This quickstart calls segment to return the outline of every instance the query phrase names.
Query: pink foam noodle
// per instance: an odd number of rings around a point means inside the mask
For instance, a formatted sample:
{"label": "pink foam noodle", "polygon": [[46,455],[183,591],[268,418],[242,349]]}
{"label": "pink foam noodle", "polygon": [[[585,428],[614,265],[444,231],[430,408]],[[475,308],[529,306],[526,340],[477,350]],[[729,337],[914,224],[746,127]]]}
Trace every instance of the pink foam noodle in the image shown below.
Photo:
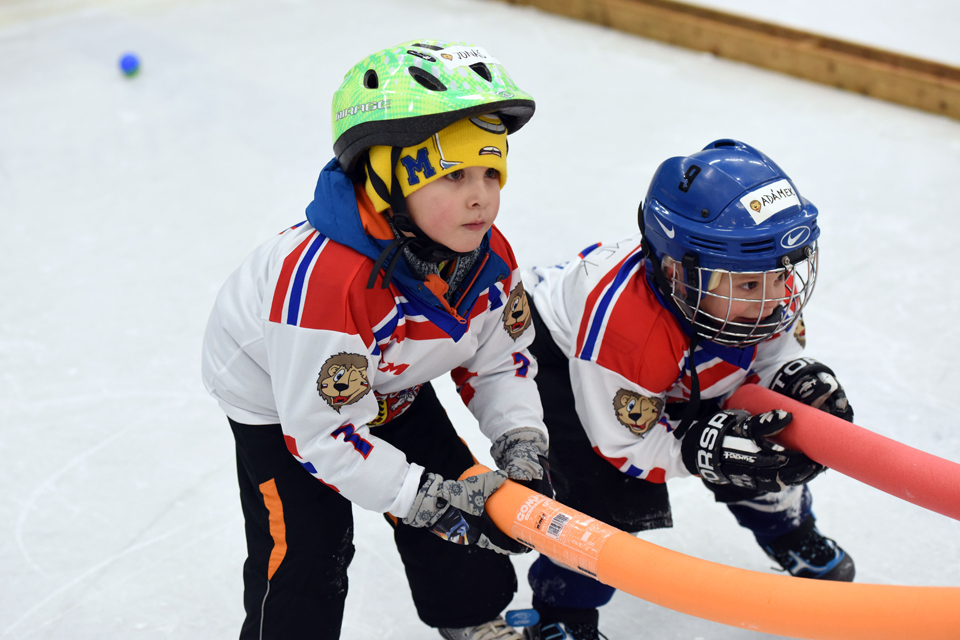
{"label": "pink foam noodle", "polygon": [[755,414],[775,409],[783,409],[793,413],[793,422],[774,439],[783,446],[802,451],[819,463],[880,490],[932,511],[960,520],[960,464],[929,454],[873,432],[754,384],[747,384],[738,389],[726,402],[725,407],[743,409]]}

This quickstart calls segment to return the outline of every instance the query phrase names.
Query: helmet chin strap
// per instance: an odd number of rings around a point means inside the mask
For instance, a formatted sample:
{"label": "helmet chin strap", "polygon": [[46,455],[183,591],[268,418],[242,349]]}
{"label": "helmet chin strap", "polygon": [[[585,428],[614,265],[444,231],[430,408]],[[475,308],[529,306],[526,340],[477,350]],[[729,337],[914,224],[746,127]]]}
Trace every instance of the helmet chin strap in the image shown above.
{"label": "helmet chin strap", "polygon": [[418,258],[426,262],[437,263],[465,255],[433,240],[417,226],[409,215],[402,190],[397,180],[395,170],[402,148],[393,146],[391,153],[391,184],[389,189],[380,177],[373,169],[368,155],[366,159],[367,174],[375,191],[384,201],[389,203],[392,216],[391,221],[394,228],[402,234],[413,234],[396,239],[387,246],[376,260],[367,283],[367,289],[373,289],[377,275],[386,262],[386,267],[381,288],[388,288],[394,271],[403,254],[403,249],[407,248]]}

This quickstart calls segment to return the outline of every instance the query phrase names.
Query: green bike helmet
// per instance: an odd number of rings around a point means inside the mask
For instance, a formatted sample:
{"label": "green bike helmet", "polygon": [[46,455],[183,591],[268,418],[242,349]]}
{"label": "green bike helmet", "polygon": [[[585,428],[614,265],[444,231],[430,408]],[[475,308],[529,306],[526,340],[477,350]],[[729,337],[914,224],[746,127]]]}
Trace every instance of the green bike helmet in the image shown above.
{"label": "green bike helmet", "polygon": [[434,40],[414,40],[372,54],[353,67],[346,75],[332,102],[332,122],[335,155],[344,171],[351,172],[364,151],[375,145],[405,147],[417,144],[449,125],[463,118],[493,112],[497,112],[510,134],[518,130],[534,115],[535,103],[531,96],[517,87],[503,66],[482,48],[473,45]]}

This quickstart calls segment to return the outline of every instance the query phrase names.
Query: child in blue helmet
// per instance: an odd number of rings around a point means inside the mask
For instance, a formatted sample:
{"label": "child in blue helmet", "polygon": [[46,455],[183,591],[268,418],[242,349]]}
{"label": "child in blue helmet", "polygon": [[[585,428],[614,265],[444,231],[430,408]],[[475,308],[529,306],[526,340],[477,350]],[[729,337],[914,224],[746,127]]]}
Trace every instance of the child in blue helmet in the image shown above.
{"label": "child in blue helmet", "polygon": [[[853,413],[831,369],[801,354],[806,343],[801,313],[813,290],[817,273],[818,209],[799,194],[791,179],[768,157],[743,142],[719,139],[693,155],[668,159],[656,171],[638,217],[642,233],[611,244],[593,244],[567,264],[523,273],[537,335],[531,349],[539,364],[538,385],[550,438],[551,473],[559,501],[630,533],[673,526],[665,481],[673,477],[699,476],[766,552],[794,577],[849,581],[855,576],[851,557],[816,529],[808,482],[824,469],[800,452],[787,450],[766,440],[789,424],[791,415],[781,410],[757,415],[721,409],[723,401],[743,383],[757,383],[851,421]],[[528,629],[528,637],[585,640],[598,638],[598,607],[611,600],[613,589],[540,556],[528,574],[541,625]]]}

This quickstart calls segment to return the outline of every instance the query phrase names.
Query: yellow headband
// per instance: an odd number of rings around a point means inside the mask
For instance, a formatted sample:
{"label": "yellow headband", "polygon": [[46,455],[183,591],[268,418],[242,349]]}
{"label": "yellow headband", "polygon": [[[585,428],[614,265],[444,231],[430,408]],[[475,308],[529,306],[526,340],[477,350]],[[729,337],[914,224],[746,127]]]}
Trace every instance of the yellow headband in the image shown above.
{"label": "yellow headband", "polygon": [[[443,129],[421,143],[403,149],[395,169],[397,180],[405,197],[417,190],[445,175],[464,168],[476,166],[492,168],[499,171],[501,188],[506,184],[507,130],[495,113],[463,119]],[[369,154],[371,168],[386,184],[388,191],[391,183],[389,168],[392,148],[388,146],[379,145],[371,147]],[[377,211],[383,211],[391,206],[375,191],[368,174],[365,189]]]}

